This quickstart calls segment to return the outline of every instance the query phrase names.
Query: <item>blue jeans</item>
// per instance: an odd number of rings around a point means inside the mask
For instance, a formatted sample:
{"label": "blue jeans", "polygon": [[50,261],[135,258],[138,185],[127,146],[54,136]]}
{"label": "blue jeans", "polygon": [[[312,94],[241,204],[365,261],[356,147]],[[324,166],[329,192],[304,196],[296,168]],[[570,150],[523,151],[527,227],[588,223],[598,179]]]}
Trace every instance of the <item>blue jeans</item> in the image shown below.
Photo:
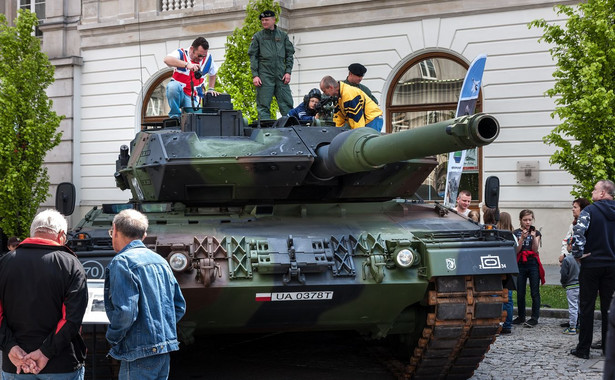
{"label": "blue jeans", "polygon": [[379,132],[381,131],[383,124],[383,120],[382,116],[379,116],[370,122],[366,124],[366,127],[369,127],[374,129]]}
{"label": "blue jeans", "polygon": [[507,328],[508,329],[512,328],[513,312],[512,290],[508,290],[508,301],[503,303],[503,310],[507,312],[506,320],[505,321],[503,325],[503,328]]}
{"label": "blue jeans", "polygon": [[149,356],[131,361],[121,361],[119,373],[119,380],[164,380],[168,379],[170,368],[170,353]]}
{"label": "blue jeans", "polygon": [[83,380],[85,372],[85,367],[82,366],[79,370],[73,372],[65,373],[37,374],[39,375],[31,374],[15,374],[9,373],[2,371],[2,380]]}
{"label": "blue jeans", "polygon": [[533,259],[531,263],[518,263],[519,273],[517,280],[517,297],[518,315],[521,319],[525,319],[526,315],[526,283],[529,278],[530,290],[532,301],[532,313],[531,318],[537,320],[539,319],[540,311],[540,304],[541,300],[540,295],[540,277],[538,263]]}
{"label": "blue jeans", "polygon": [[[170,109],[169,113],[169,117],[174,118],[181,118],[181,107],[192,107],[192,102],[191,97],[184,92],[180,82],[171,79],[166,88],[166,94]],[[198,101],[197,103],[195,99],[195,107],[199,106],[198,105]]]}

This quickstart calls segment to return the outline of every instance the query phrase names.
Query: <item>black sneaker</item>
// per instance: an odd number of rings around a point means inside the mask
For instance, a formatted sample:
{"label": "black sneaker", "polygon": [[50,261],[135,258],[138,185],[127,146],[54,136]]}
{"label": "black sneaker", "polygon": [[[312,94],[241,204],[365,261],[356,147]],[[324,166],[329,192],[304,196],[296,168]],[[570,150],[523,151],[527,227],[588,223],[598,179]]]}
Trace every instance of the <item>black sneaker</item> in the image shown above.
{"label": "black sneaker", "polygon": [[500,334],[511,334],[512,330],[509,328],[502,328],[500,332]]}
{"label": "black sneaker", "polygon": [[518,325],[523,324],[525,322],[525,318],[517,317],[512,321],[513,324]]}
{"label": "black sneaker", "polygon": [[533,327],[537,325],[538,323],[538,321],[532,318],[529,319],[529,320],[524,323],[524,327]]}
{"label": "black sneaker", "polygon": [[579,351],[575,348],[570,351],[570,354],[579,358],[584,359],[589,359],[589,353],[584,353]]}
{"label": "black sneaker", "polygon": [[564,322],[566,323],[561,323],[560,326],[561,327],[567,328],[570,327],[570,326],[569,322]]}

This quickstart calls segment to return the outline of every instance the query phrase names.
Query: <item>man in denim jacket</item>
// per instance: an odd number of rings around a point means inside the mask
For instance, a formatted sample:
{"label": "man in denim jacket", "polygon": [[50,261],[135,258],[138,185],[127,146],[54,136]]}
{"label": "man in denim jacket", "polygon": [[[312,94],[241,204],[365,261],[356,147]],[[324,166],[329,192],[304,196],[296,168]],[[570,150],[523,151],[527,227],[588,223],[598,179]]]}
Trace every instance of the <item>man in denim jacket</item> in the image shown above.
{"label": "man in denim jacket", "polygon": [[148,222],[146,216],[135,210],[124,210],[115,216],[111,231],[113,248],[117,253],[106,269],[105,276],[105,309],[110,323],[105,336],[112,346],[109,355],[121,361],[119,379],[168,379],[170,363],[170,352],[180,349],[177,337],[176,324],[185,313],[185,301],[178,284],[166,260],[146,247],[141,240],[145,238]]}

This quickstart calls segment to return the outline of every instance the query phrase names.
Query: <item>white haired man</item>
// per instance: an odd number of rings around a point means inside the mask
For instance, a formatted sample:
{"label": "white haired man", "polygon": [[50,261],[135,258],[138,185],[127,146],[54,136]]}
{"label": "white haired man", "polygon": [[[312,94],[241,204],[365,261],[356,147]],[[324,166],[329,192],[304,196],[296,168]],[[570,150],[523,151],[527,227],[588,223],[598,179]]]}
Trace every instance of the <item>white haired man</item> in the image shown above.
{"label": "white haired man", "polygon": [[66,240],[67,222],[61,214],[54,210],[46,210],[36,215],[31,225],[30,237],[21,242],[16,249],[3,256],[0,263],[0,348],[3,352],[2,369],[2,379],[32,378],[30,374],[22,374],[21,372],[45,375],[45,378],[61,380],[75,380],[84,378],[85,345],[79,333],[88,298],[86,275],[83,267],[74,253],[64,246]]}

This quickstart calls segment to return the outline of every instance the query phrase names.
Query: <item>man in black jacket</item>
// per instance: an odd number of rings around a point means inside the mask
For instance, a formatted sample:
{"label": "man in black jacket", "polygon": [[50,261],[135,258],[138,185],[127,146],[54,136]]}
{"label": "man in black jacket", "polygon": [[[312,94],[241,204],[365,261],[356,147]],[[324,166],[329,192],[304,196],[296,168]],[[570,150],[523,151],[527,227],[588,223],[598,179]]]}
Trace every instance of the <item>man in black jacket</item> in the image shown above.
{"label": "man in black jacket", "polygon": [[8,253],[0,259],[0,346],[3,356],[2,364],[3,378],[19,378],[14,375],[22,372],[48,374],[55,374],[54,379],[83,379],[84,375],[85,345],[79,333],[88,298],[86,276],[83,267],[73,252],[64,246],[66,239],[67,222],[61,214],[54,210],[47,210],[38,214],[32,222],[30,232],[31,237],[20,243],[16,250]]}
{"label": "man in black jacket", "polygon": [[590,347],[592,342],[594,306],[598,292],[600,296],[602,319],[602,341],[605,342],[608,328],[608,311],[615,289],[615,201],[612,197],[615,193],[615,184],[609,180],[600,180],[596,184],[592,193],[592,199],[594,203],[586,207],[581,211],[576,224],[573,228],[574,241],[572,245],[572,254],[580,263],[579,283],[580,287],[579,313],[580,327],[578,344],[575,349],[571,350],[571,354],[580,358],[588,359]]}

